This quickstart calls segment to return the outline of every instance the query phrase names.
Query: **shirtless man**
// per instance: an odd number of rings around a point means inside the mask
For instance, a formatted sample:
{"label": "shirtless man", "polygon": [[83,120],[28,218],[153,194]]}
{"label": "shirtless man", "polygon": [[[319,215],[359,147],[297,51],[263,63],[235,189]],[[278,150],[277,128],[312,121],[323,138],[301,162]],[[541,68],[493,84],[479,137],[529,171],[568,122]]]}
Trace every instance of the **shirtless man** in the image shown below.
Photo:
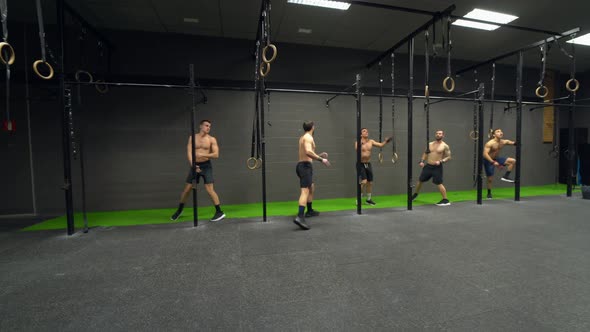
{"label": "shirtless man", "polygon": [[491,193],[494,171],[494,167],[503,168],[506,166],[507,170],[501,180],[507,182],[514,183],[515,181],[509,176],[516,162],[516,159],[508,157],[508,158],[499,156],[500,150],[506,145],[516,145],[516,142],[504,139],[502,130],[498,128],[493,131],[492,138],[485,144],[483,154],[483,163],[487,179],[487,198],[492,200],[492,191]]}
{"label": "shirtless man", "polygon": [[[369,134],[367,128],[361,128],[361,162],[357,164],[357,174],[359,174],[359,181],[361,185],[361,194],[366,196],[366,203],[372,205],[377,205],[372,199],[372,195],[373,173],[371,163],[370,163],[372,148],[377,147],[381,148],[391,141],[391,137],[386,138],[385,142],[377,142],[374,140],[368,138]],[[355,151],[357,148],[357,142],[355,142]]]}
{"label": "shirtless man", "polygon": [[175,213],[171,216],[171,220],[176,221],[183,211],[184,205],[188,197],[193,186],[194,179],[198,185],[199,177],[203,177],[205,188],[215,207],[216,211],[210,221],[218,221],[224,219],[225,215],[220,208],[220,201],[218,196],[214,189],[214,183],[211,159],[216,159],[220,156],[217,141],[214,137],[209,135],[211,128],[211,121],[203,119],[200,123],[200,130],[195,136],[195,169],[196,179],[193,177],[193,173],[190,167],[192,164],[192,140],[189,136],[187,147],[187,157],[189,164],[189,171],[184,189],[181,194],[179,206]]}
{"label": "shirtless man", "polygon": [[435,185],[437,185],[443,199],[436,204],[438,206],[447,206],[451,204],[447,198],[446,189],[443,184],[443,163],[448,162],[451,158],[451,152],[449,146],[443,141],[444,135],[443,130],[437,130],[435,133],[435,141],[429,143],[429,154],[426,150],[422,155],[419,165],[423,168],[415,192],[412,196],[412,200],[415,200],[419,194],[422,184],[432,178]]}
{"label": "shirtless man", "polygon": [[[325,152],[318,154],[315,153],[315,144],[313,136],[315,128],[313,121],[307,121],[303,123],[304,135],[300,137],[299,144],[298,163],[296,167],[296,173],[300,180],[300,186],[301,190],[299,200],[298,213],[293,222],[306,231],[310,229],[304,218],[309,217],[319,216],[319,211],[313,210],[312,203],[314,191],[313,174],[312,160],[316,160],[327,166],[331,166],[327,158],[328,154]],[[304,214],[306,205],[308,211]]]}

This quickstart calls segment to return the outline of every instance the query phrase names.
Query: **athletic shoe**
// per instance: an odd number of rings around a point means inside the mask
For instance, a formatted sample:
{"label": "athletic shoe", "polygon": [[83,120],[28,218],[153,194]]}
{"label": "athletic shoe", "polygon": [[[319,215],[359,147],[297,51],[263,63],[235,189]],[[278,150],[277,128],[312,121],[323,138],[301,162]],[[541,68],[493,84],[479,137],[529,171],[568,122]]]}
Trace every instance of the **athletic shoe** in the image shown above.
{"label": "athletic shoe", "polygon": [[490,193],[487,194],[487,199],[492,199],[492,194]]}
{"label": "athletic shoe", "polygon": [[501,180],[506,182],[513,183],[516,181],[514,180],[509,177],[504,176],[504,177],[501,178]]}
{"label": "athletic shoe", "polygon": [[216,211],[216,212],[210,221],[219,221],[225,218],[227,216],[221,211]]}
{"label": "athletic shoe", "polygon": [[304,230],[308,230],[310,229],[309,225],[306,224],[305,219],[304,217],[296,216],[294,220],[292,221],[302,229]]}
{"label": "athletic shoe", "polygon": [[413,201],[418,197],[418,193],[414,193],[411,198],[412,202]]}
{"label": "athletic shoe", "polygon": [[170,218],[170,220],[175,221],[179,218],[182,213],[182,210],[177,210]]}
{"label": "athletic shoe", "polygon": [[366,202],[367,204],[372,205],[376,205],[376,203],[370,199],[367,199]]}
{"label": "athletic shoe", "polygon": [[317,211],[312,209],[313,210],[308,210],[305,214],[305,218],[315,217],[320,215],[320,212]]}
{"label": "athletic shoe", "polygon": [[437,203],[435,204],[438,206],[447,206],[451,205],[451,204],[448,199],[443,199]]}

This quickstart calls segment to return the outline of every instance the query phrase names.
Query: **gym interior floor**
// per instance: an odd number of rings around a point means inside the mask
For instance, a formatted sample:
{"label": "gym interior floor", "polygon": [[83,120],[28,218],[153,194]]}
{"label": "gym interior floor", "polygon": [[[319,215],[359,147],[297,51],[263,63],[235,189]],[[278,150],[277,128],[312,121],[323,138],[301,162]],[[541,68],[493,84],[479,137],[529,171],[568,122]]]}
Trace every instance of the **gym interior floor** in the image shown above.
{"label": "gym interior floor", "polygon": [[123,227],[100,227],[68,237],[63,230],[0,233],[0,331],[23,330],[245,330],[410,330],[495,331],[590,331],[590,223],[588,219],[588,202],[576,192],[571,199],[564,195],[523,198],[520,202],[493,199],[478,207],[474,202],[458,202],[449,207],[417,206],[410,212],[403,208],[369,209],[360,216],[351,211],[331,212],[309,219],[312,229],[304,232],[291,222],[291,217],[274,217],[266,224],[254,219],[230,219],[215,223],[204,222],[194,229],[191,222]]}

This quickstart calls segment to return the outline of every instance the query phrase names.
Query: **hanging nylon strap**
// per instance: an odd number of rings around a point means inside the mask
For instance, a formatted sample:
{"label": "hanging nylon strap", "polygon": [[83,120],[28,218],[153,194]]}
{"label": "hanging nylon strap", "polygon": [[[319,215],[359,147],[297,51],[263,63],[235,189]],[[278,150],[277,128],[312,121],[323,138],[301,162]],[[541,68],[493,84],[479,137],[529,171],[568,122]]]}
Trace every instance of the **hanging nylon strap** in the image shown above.
{"label": "hanging nylon strap", "polygon": [[535,91],[536,96],[540,98],[545,98],[548,94],[548,90],[544,83],[546,69],[547,49],[547,44],[546,39],[540,47],[541,57],[541,63],[540,78],[537,84],[537,87]]}
{"label": "hanging nylon strap", "polygon": [[496,72],[496,66],[495,61],[492,65],[492,69],[491,88],[491,94],[490,98],[492,102],[491,101],[490,120],[488,136],[491,139],[493,133],[494,127],[493,128],[494,120],[494,111],[495,104],[494,102],[495,98],[495,94]]}
{"label": "hanging nylon strap", "polygon": [[[36,0],[36,7],[39,30],[39,34],[41,53],[41,60],[36,60],[33,64],[33,69],[36,75],[41,78],[47,80],[53,78],[54,74],[54,70],[52,66],[47,62],[46,51],[45,33],[44,28],[43,14],[42,9],[41,0]],[[39,65],[44,65],[48,74],[44,75],[39,69]]]}
{"label": "hanging nylon strap", "polygon": [[[451,52],[452,48],[451,31],[451,20],[450,16],[446,19],[447,24],[446,28],[447,36],[447,45],[446,43],[447,58],[446,69],[447,71],[445,79],[443,81],[443,87],[445,91],[449,92],[453,92],[455,88],[455,82],[452,77],[451,68]],[[443,46],[444,44],[444,36],[443,38]]]}
{"label": "hanging nylon strap", "polygon": [[87,82],[91,83],[94,79],[91,73],[86,70],[87,66],[86,65],[85,49],[86,31],[82,25],[81,30],[79,37],[79,57],[80,61],[78,70],[76,71],[75,76],[76,81],[81,82]]}
{"label": "hanging nylon strap", "polygon": [[430,142],[429,135],[430,130],[429,125],[430,102],[429,95],[429,63],[430,61],[428,49],[429,49],[429,33],[427,29],[425,32],[425,90],[424,88],[425,98],[424,107],[426,122],[426,154],[430,154],[429,143]]}
{"label": "hanging nylon strap", "polygon": [[[378,64],[378,69],[379,91],[379,142],[382,142],[383,121],[383,88],[382,69],[382,65],[381,60]],[[378,159],[381,164],[383,160],[382,146],[378,155]]]}
{"label": "hanging nylon strap", "polygon": [[261,44],[258,40],[256,44],[255,63],[255,74],[254,72],[255,79],[254,83],[255,97],[255,106],[252,127],[252,132],[251,151],[250,158],[248,158],[246,164],[248,168],[252,170],[256,169],[260,167],[262,163],[260,159],[260,135],[259,131],[260,127],[260,116],[259,112],[260,106],[259,104],[260,100],[260,92],[258,88],[258,83],[261,75],[260,70],[262,65],[260,61],[260,56]]}
{"label": "hanging nylon strap", "polygon": [[394,95],[395,91],[395,56],[393,52],[391,54],[391,107],[392,129],[392,156],[391,161],[395,164],[398,159],[398,155],[396,152],[396,145],[395,140],[396,142],[395,129],[395,99]]}
{"label": "hanging nylon strap", "polygon": [[579,81],[575,78],[576,68],[575,44],[574,41],[575,35],[574,33],[571,37],[572,41],[571,44],[570,65],[570,78],[566,83],[566,89],[571,92],[573,93],[577,92],[580,86]]}
{"label": "hanging nylon strap", "polygon": [[[98,41],[97,45],[99,53],[99,57],[102,63],[103,71],[102,78],[95,81],[99,84],[95,84],[95,88],[99,93],[106,94],[109,90],[109,86],[105,84],[100,84],[105,82],[106,78],[106,74],[110,71],[110,51],[108,55],[109,56],[105,56],[105,51],[103,43],[100,41]],[[91,75],[89,79],[94,79]]]}
{"label": "hanging nylon strap", "polygon": [[14,50],[8,41],[8,28],[7,23],[8,17],[7,0],[0,0],[0,16],[2,24],[3,40],[0,44],[0,61],[7,65],[12,65],[15,60],[15,54]]}
{"label": "hanging nylon strap", "polygon": [[[263,18],[263,26],[262,30],[263,34],[264,46],[262,52],[262,59],[267,66],[267,71],[271,70],[269,64],[275,60],[277,55],[277,47],[271,43],[271,36],[270,31],[271,23],[270,19],[271,5],[269,0],[264,0],[264,9],[262,14]],[[271,57],[267,56],[267,52],[270,48],[272,51]],[[263,77],[269,73],[264,73]]]}

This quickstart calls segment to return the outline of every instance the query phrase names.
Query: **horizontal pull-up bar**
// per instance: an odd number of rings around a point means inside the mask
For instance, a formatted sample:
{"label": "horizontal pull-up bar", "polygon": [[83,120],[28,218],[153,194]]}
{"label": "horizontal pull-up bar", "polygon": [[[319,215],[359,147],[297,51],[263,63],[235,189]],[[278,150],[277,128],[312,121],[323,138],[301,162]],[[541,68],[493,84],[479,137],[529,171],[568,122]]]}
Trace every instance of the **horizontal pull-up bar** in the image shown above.
{"label": "horizontal pull-up bar", "polygon": [[425,30],[429,29],[430,26],[434,24],[443,17],[449,15],[456,8],[455,5],[451,5],[442,12],[436,12],[432,13],[432,19],[428,21],[407,36],[401,40],[392,47],[384,52],[366,65],[366,68],[370,68],[387,56],[388,56],[402,46],[407,42]]}
{"label": "horizontal pull-up bar", "polygon": [[568,37],[581,31],[580,27],[570,30],[542,40],[526,46],[514,51],[509,52],[495,57],[480,63],[467,67],[456,72],[456,75],[461,75],[461,74],[475,69],[480,67],[517,54],[522,51],[526,51],[533,48],[539,47],[545,43],[549,43],[563,38]]}

